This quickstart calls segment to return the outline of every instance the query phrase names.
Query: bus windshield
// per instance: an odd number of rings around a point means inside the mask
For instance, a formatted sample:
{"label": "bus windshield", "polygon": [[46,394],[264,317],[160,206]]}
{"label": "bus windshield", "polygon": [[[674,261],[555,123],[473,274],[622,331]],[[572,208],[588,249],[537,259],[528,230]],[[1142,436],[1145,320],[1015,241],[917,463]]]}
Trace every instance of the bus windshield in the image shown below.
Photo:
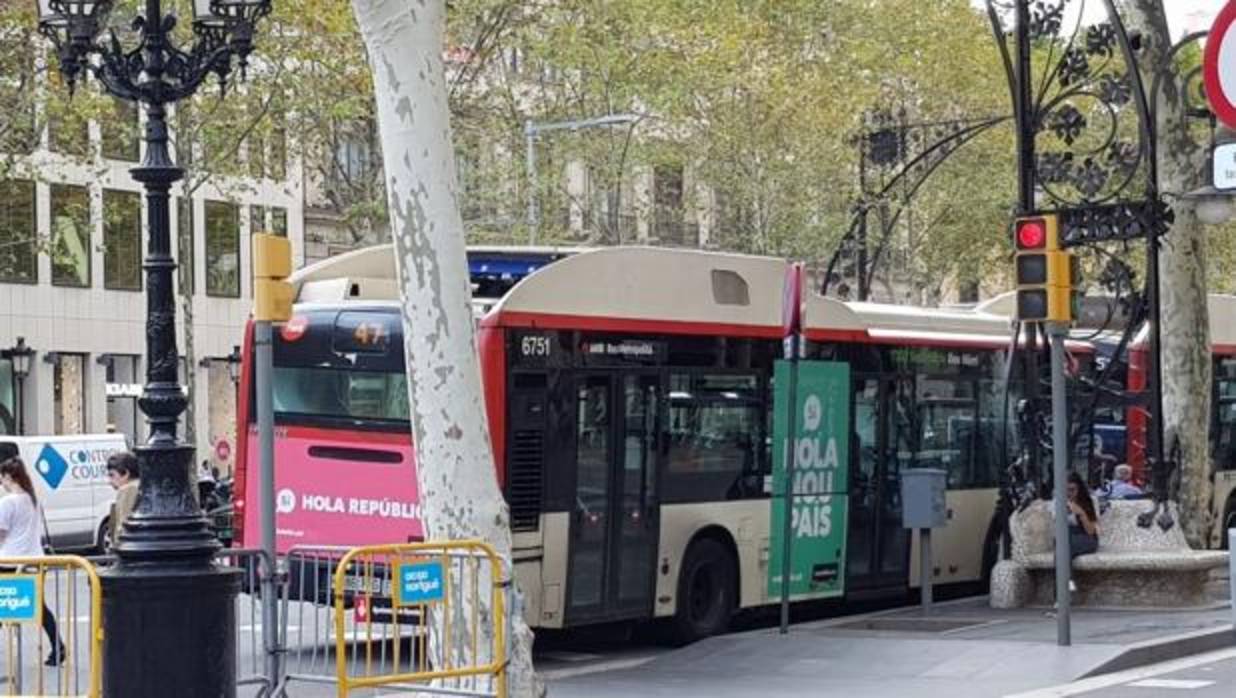
{"label": "bus windshield", "polygon": [[276,366],[274,372],[274,408],[281,422],[294,421],[295,416],[331,419],[379,421],[406,424],[410,418],[406,374],[402,372],[359,371],[341,367],[310,367]]}

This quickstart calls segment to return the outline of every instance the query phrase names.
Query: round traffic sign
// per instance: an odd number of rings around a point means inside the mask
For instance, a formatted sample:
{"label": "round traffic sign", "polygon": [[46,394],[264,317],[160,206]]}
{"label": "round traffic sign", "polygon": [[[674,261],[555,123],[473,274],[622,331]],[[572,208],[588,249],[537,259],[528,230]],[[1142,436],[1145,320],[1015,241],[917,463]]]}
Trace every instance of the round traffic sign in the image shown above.
{"label": "round traffic sign", "polygon": [[229,459],[231,455],[231,447],[228,441],[221,438],[215,445],[215,454],[218,460],[225,461]]}
{"label": "round traffic sign", "polygon": [[1218,14],[1206,40],[1203,65],[1203,72],[1206,95],[1212,109],[1220,121],[1232,128],[1236,128],[1236,32],[1232,29],[1236,20],[1236,2],[1229,1]]}

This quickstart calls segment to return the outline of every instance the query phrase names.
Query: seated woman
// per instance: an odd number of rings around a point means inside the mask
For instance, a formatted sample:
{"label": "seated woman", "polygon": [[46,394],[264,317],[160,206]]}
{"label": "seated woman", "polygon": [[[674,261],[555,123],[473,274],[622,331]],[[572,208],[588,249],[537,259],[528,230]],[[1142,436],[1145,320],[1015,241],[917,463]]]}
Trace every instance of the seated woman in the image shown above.
{"label": "seated woman", "polygon": [[[1081,555],[1097,552],[1099,531],[1097,514],[1092,496],[1084,480],[1076,473],[1070,473],[1067,482],[1067,497],[1069,532],[1069,548],[1071,560]],[[1076,585],[1070,577],[1069,586],[1070,591],[1076,591]]]}

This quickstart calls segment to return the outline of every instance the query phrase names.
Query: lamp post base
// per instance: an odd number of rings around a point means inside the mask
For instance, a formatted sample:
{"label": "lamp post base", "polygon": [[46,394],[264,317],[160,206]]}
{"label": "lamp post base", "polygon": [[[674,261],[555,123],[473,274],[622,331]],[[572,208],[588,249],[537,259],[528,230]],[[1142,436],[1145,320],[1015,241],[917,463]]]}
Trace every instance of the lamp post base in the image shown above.
{"label": "lamp post base", "polygon": [[[217,566],[212,559],[219,546],[190,491],[189,476],[195,449],[183,444],[157,442],[137,448],[141,480],[138,510],[129,516],[117,543],[117,565],[101,572],[103,625],[107,634],[104,644],[104,695],[108,698],[232,698],[236,696],[236,602],[241,580],[240,570]],[[159,401],[148,392],[142,405],[148,412],[158,414]]]}
{"label": "lamp post base", "polygon": [[165,698],[173,694],[179,698],[236,698],[236,623],[235,602],[240,586],[240,570],[210,566],[168,568],[162,567],[121,566],[101,573],[103,624],[107,634],[104,644],[103,695],[109,698]]}

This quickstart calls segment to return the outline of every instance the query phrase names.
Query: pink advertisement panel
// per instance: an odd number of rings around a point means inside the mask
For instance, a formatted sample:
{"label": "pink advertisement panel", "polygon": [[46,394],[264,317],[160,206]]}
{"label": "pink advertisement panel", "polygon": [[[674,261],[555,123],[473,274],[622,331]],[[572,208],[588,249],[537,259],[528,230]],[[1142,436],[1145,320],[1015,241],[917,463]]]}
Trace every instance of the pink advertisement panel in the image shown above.
{"label": "pink advertisement panel", "polygon": [[[343,431],[298,427],[276,428],[275,455],[276,537],[279,554],[296,545],[332,545],[349,546],[398,543],[421,539],[423,534],[413,452],[410,435]],[[250,430],[245,483],[245,538],[256,538],[260,532],[258,439],[255,429]]]}

